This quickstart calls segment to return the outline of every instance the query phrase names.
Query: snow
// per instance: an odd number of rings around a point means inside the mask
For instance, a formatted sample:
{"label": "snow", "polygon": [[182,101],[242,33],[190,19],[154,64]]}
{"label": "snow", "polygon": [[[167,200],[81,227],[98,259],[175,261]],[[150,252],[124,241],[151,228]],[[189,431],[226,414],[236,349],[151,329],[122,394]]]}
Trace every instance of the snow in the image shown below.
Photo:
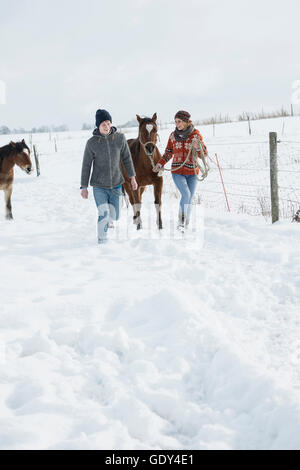
{"label": "snow", "polygon": [[[4,204],[0,221],[1,276],[0,403],[0,449],[300,449],[300,352],[299,319],[300,281],[299,266],[299,225],[283,219],[272,226],[269,219],[195,206],[202,223],[184,238],[175,231],[171,223],[176,214],[179,200],[169,174],[165,174],[165,189],[163,199],[163,234],[156,230],[152,190],[145,191],[142,213],[144,228],[138,233],[132,223],[131,208],[123,207],[118,229],[112,229],[108,245],[96,245],[96,209],[91,192],[87,201],[80,198],[78,189],[83,149],[90,132],[58,134],[58,153],[47,135],[34,136],[40,155],[41,176],[26,175],[16,168],[13,196],[14,222],[4,220]],[[241,131],[243,123],[216,126],[216,132],[226,141],[250,140]],[[161,148],[165,145],[170,128],[161,133]],[[261,120],[261,137],[272,125]],[[245,145],[245,158],[251,160],[251,145]],[[209,128],[203,128],[204,137],[209,144]],[[0,146],[9,140],[1,135]],[[291,135],[296,136],[296,128],[290,128]]]}

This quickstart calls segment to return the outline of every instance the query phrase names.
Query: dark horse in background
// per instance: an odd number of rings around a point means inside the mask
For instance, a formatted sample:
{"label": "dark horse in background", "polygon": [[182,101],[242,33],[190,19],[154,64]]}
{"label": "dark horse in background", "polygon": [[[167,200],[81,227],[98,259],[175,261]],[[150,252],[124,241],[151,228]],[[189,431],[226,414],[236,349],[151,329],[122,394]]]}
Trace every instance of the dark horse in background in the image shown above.
{"label": "dark horse in background", "polygon": [[21,142],[11,142],[7,145],[3,147],[0,147],[0,190],[4,190],[6,209],[6,219],[13,219],[12,213],[11,202],[11,197],[13,185],[14,175],[14,166],[17,165],[24,171],[29,175],[32,171],[32,163],[30,159],[30,151],[23,138]]}
{"label": "dark horse in background", "polygon": [[157,116],[156,113],[150,118],[146,117],[142,118],[136,114],[139,125],[139,133],[137,138],[127,140],[131,152],[136,174],[136,180],[138,184],[138,188],[136,191],[132,190],[129,178],[123,167],[123,174],[125,181],[123,185],[127,193],[134,212],[133,221],[137,226],[137,230],[142,228],[141,213],[142,195],[146,186],[153,185],[154,193],[154,202],[157,214],[157,227],[162,230],[161,207],[161,199],[163,183],[163,178],[153,171],[153,167],[161,157],[160,153],[156,145],[157,141]]}

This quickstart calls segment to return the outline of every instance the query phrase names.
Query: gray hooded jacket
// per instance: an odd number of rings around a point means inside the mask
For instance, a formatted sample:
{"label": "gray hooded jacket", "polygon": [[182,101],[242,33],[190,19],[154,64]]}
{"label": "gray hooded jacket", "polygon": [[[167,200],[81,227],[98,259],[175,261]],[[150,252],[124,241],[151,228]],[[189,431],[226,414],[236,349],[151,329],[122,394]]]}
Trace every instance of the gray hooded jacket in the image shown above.
{"label": "gray hooded jacket", "polygon": [[[124,134],[117,132],[116,128],[112,126],[110,134],[106,135],[100,134],[99,129],[95,129],[91,138],[87,141],[83,157],[81,177],[81,188],[87,188],[90,180],[90,185],[101,188],[110,189],[119,185],[125,181],[122,173],[120,164],[123,163],[129,178],[136,175],[130,151]],[[92,174],[90,179],[91,165],[93,164]]]}

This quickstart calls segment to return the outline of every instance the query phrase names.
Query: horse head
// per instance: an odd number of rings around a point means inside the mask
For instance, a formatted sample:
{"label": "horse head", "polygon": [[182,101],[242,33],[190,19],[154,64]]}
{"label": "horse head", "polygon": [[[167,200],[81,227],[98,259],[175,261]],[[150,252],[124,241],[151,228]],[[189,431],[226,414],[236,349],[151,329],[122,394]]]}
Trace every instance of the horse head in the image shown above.
{"label": "horse head", "polygon": [[137,119],[139,123],[139,140],[144,149],[147,156],[151,157],[153,156],[157,141],[157,123],[156,125],[157,117],[156,113],[150,118],[146,117],[142,118],[138,115],[136,115]]}
{"label": "horse head", "polygon": [[33,171],[32,164],[30,157],[30,150],[28,146],[26,144],[24,139],[20,142],[15,142],[11,141],[10,144],[11,148],[13,151],[15,158],[15,163],[24,171],[28,174],[29,174]]}

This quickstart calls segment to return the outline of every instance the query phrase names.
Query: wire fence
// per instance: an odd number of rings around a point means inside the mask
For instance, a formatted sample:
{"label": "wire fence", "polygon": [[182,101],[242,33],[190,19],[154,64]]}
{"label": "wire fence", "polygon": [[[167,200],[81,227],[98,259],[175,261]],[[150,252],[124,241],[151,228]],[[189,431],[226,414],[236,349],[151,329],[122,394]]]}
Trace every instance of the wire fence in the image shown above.
{"label": "wire fence", "polygon": [[[240,157],[248,143],[239,143],[238,152],[233,152],[230,148],[234,143],[222,144],[227,147],[218,154],[225,186],[231,210],[238,213],[246,213],[252,215],[262,215],[267,218],[271,217],[270,171],[269,154],[269,141],[253,142],[255,151],[246,150],[246,154],[252,157],[247,161]],[[278,141],[278,177],[279,211],[280,218],[291,218],[300,207],[300,141]],[[223,191],[221,186],[215,159],[211,158],[211,176],[200,190],[204,204],[210,207],[215,206],[209,197],[209,191],[216,191],[221,195]],[[223,200],[223,210],[227,206]]]}
{"label": "wire fence", "polygon": [[[221,211],[230,211],[236,213],[243,213],[255,216],[263,216],[267,219],[271,217],[270,165],[270,149],[268,140],[261,141],[221,142],[206,143],[210,153],[208,160],[210,168],[208,176],[203,182],[199,183],[195,196],[195,203],[205,205],[203,206]],[[300,140],[280,140],[278,144],[278,177],[279,211],[280,218],[292,218],[300,206]],[[229,209],[227,203],[219,172],[216,155],[218,159],[228,201]]]}

